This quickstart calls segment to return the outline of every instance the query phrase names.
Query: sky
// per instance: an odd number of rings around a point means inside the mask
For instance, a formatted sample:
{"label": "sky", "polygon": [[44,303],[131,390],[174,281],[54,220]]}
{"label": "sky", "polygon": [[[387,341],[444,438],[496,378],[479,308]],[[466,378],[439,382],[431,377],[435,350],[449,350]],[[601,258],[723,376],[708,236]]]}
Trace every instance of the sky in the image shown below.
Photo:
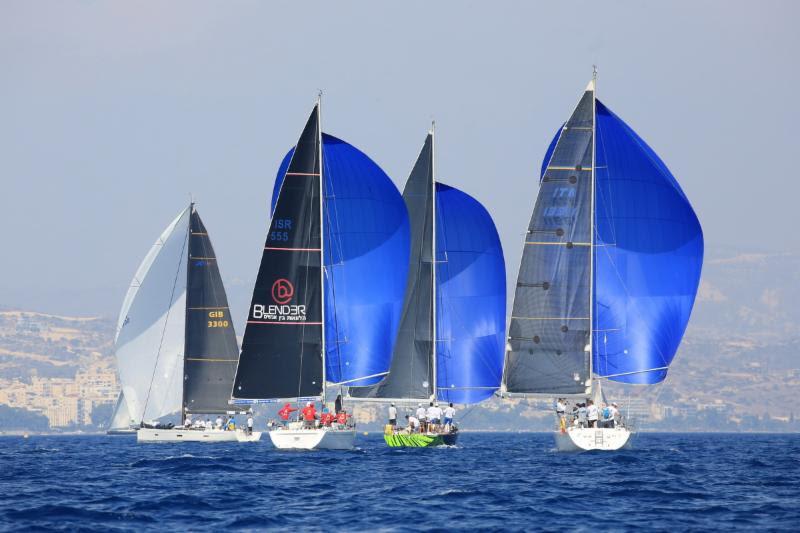
{"label": "sky", "polygon": [[3,255],[0,264],[0,305],[74,314],[115,314],[139,262],[166,225],[193,197],[209,230],[228,289],[247,294],[255,277],[268,223],[268,203],[280,158],[295,143],[320,89],[324,91],[323,128],[368,153],[402,189],[432,120],[436,119],[438,179],[472,194],[492,213],[504,246],[509,282],[516,277],[525,229],[536,197],[539,164],[552,135],[571,112],[597,64],[599,98],[643,137],[673,171],[699,216],[708,247],[725,246],[737,250],[800,251],[799,183],[793,159],[800,148],[800,76],[798,67],[800,3],[771,1],[603,2],[406,2],[120,1],[1,1],[0,8],[0,223]]}

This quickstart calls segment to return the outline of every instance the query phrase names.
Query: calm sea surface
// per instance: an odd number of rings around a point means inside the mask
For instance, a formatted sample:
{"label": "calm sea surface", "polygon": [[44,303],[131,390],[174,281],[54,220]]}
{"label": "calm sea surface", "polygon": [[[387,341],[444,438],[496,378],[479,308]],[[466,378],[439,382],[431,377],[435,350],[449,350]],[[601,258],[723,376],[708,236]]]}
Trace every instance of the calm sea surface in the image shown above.
{"label": "calm sea surface", "polygon": [[379,434],[358,437],[358,449],[350,452],[278,452],[267,441],[255,444],[212,444],[194,443],[137,445],[132,437],[0,437],[0,526],[4,529],[170,530],[233,529],[353,530],[393,529],[402,530],[500,529],[505,530],[653,530],[800,529],[800,435],[641,434],[635,437],[634,449],[615,453],[555,454],[550,434],[474,434],[464,433],[455,449],[388,449]]}

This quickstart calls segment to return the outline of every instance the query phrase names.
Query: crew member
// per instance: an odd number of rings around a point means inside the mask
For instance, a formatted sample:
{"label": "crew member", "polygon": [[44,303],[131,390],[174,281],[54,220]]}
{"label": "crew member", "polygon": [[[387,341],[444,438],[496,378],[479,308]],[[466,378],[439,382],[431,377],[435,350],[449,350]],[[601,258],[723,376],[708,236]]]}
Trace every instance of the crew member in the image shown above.
{"label": "crew member", "polygon": [[391,403],[391,404],[388,410],[389,425],[390,425],[394,428],[396,427],[397,423],[397,409],[394,403]]}
{"label": "crew member", "polygon": [[341,410],[340,412],[336,414],[336,422],[341,426],[346,426],[348,420],[351,416],[345,410]]}
{"label": "crew member", "polygon": [[453,425],[453,421],[456,411],[453,406],[453,403],[451,402],[448,407],[445,408],[444,413],[444,420],[445,428],[444,426],[445,432],[449,433],[452,429]]}
{"label": "crew member", "polygon": [[248,436],[253,434],[253,430],[254,420],[253,418],[252,413],[248,415],[247,422],[247,432]]}
{"label": "crew member", "polygon": [[566,406],[562,398],[558,398],[556,404],[556,410],[557,416],[559,423],[559,428],[562,433],[566,430],[566,422],[565,418]]}
{"label": "crew member", "polygon": [[278,412],[279,415],[284,425],[288,422],[292,412],[297,411],[297,409],[292,408],[290,403],[287,402]]}
{"label": "crew member", "polygon": [[304,426],[307,428],[314,428],[317,414],[313,402],[310,401],[306,403],[306,406],[302,410],[302,414],[304,422]]}
{"label": "crew member", "polygon": [[416,411],[416,417],[419,423],[421,431],[425,432],[426,428],[426,410],[420,402]]}
{"label": "crew member", "polygon": [[596,428],[598,420],[598,408],[594,404],[592,400],[587,400],[587,416],[589,427]]}

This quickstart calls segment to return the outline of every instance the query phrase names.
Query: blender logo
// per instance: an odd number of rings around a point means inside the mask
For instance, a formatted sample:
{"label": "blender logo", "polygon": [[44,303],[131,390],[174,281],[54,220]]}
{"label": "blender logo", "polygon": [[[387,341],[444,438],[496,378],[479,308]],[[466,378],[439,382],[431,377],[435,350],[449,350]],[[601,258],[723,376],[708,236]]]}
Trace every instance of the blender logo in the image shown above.
{"label": "blender logo", "polygon": [[276,305],[253,304],[252,319],[265,320],[271,322],[302,322],[306,321],[306,305],[286,305],[291,301],[294,296],[294,287],[289,280],[281,278],[274,282],[271,289],[271,296]]}
{"label": "blender logo", "polygon": [[294,288],[290,281],[283,279],[278,279],[273,283],[271,291],[274,302],[280,305],[287,304],[292,298],[294,294]]}

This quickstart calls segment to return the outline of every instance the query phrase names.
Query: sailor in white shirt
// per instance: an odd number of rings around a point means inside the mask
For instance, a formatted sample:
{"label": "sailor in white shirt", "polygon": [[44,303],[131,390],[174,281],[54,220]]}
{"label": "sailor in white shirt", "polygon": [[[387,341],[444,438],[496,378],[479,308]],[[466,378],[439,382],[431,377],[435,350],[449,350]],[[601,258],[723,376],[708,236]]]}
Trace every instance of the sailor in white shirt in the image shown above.
{"label": "sailor in white shirt", "polygon": [[410,433],[415,433],[419,431],[420,427],[420,420],[416,417],[412,415],[405,415],[408,422],[408,426],[407,431]]}
{"label": "sailor in white shirt", "polygon": [[219,430],[221,430],[223,425],[223,421],[221,417],[219,416],[218,416],[215,421],[215,428]]}
{"label": "sailor in white shirt", "polygon": [[456,411],[453,406],[453,403],[450,403],[448,407],[445,408],[444,412],[444,416],[445,432],[450,432],[452,428],[454,416]]}
{"label": "sailor in white shirt", "polygon": [[559,427],[562,432],[566,430],[566,418],[565,414],[566,410],[566,406],[563,399],[559,398],[556,402],[556,410],[557,416],[559,423]]}
{"label": "sailor in white shirt", "polygon": [[426,420],[426,410],[420,402],[416,411],[416,417],[420,423],[423,427],[423,430]]}
{"label": "sailor in white shirt", "polygon": [[598,408],[594,404],[592,400],[588,400],[587,405],[587,416],[589,427],[597,427],[598,415]]}
{"label": "sailor in white shirt", "polygon": [[396,427],[397,423],[397,409],[394,403],[391,403],[391,404],[388,410],[389,425]]}
{"label": "sailor in white shirt", "polygon": [[439,428],[436,427],[441,423],[441,418],[442,412],[437,403],[431,402],[429,407],[427,411],[427,419],[430,426],[427,431],[435,431]]}
{"label": "sailor in white shirt", "polygon": [[611,427],[616,427],[620,425],[621,418],[621,414],[616,403],[612,403],[610,407],[611,417]]}
{"label": "sailor in white shirt", "polygon": [[247,420],[247,431],[248,435],[252,435],[254,422],[252,414],[249,414]]}

